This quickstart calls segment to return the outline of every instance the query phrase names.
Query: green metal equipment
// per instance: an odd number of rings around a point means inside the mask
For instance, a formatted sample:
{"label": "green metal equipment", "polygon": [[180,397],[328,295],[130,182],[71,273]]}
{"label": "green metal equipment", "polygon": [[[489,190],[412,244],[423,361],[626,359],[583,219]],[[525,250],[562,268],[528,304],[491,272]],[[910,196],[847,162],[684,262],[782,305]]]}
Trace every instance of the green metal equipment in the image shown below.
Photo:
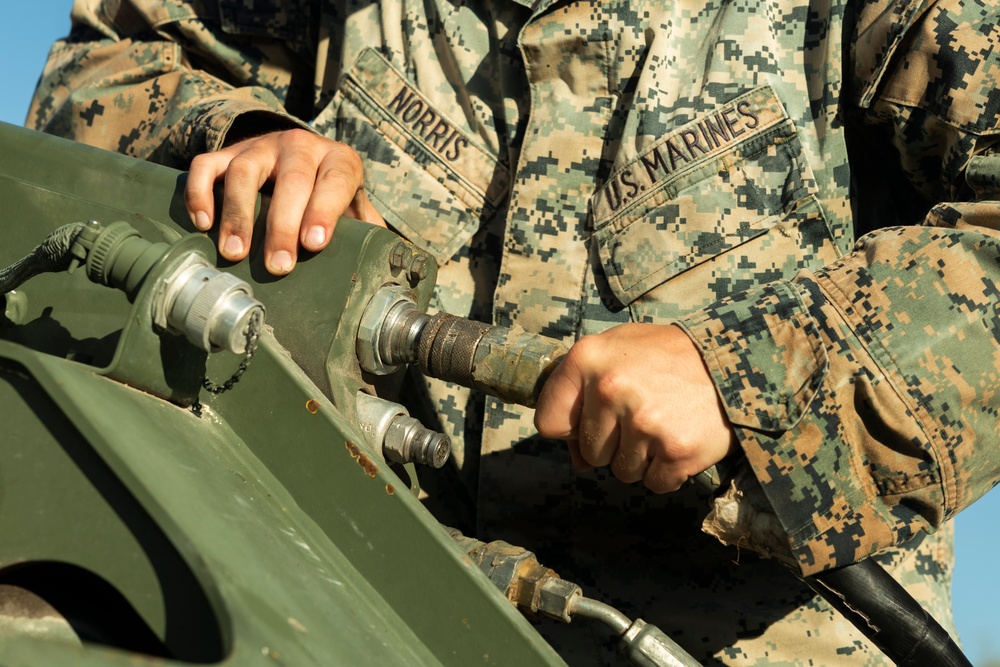
{"label": "green metal equipment", "polygon": [[0,125],[0,200],[3,204],[0,267],[17,266],[0,277],[0,461],[0,661],[4,665],[144,665],[212,663],[231,665],[557,665],[563,662],[512,605],[568,621],[571,614],[600,618],[622,636],[623,650],[638,664],[693,664],[658,630],[587,599],[520,548],[471,540],[440,526],[416,499],[416,462],[439,467],[448,455],[448,439],[423,427],[394,402],[406,363],[527,403],[564,349],[550,342],[442,317],[424,315],[437,273],[432,257],[386,230],[342,219],[327,252],[301,258],[295,272],[278,280],[265,271],[257,233],[248,261],[218,267],[213,241],[193,228],[182,205],[184,173],[14,127]]}

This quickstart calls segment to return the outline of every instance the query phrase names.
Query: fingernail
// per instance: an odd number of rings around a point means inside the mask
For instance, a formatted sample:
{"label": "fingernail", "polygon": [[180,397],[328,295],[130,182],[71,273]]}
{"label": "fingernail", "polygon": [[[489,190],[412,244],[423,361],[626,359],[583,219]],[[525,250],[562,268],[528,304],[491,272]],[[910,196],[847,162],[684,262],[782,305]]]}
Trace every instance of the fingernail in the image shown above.
{"label": "fingernail", "polygon": [[271,272],[275,274],[284,275],[291,271],[293,267],[293,261],[289,252],[281,250],[283,251],[278,251],[273,254],[270,261]]}
{"label": "fingernail", "polygon": [[316,249],[320,248],[326,239],[325,229],[319,226],[313,226],[307,231],[306,238],[306,245],[311,248]]}
{"label": "fingernail", "polygon": [[201,230],[209,230],[212,224],[211,220],[206,212],[202,211],[196,211],[193,217],[193,222],[196,227]]}
{"label": "fingernail", "polygon": [[225,255],[228,257],[238,257],[242,255],[244,247],[242,240],[236,236],[230,236],[225,243]]}

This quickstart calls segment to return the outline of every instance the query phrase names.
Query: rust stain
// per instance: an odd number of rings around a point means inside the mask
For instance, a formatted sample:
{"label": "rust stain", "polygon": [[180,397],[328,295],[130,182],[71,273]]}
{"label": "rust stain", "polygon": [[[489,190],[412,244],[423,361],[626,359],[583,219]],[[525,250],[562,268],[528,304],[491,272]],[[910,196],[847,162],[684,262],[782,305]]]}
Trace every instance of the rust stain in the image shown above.
{"label": "rust stain", "polygon": [[361,453],[357,461],[369,477],[374,478],[379,470],[370,459]]}
{"label": "rust stain", "polygon": [[395,489],[393,485],[391,484],[386,484],[386,490],[387,494],[391,496],[395,494]]}
{"label": "rust stain", "polygon": [[374,478],[378,471],[377,466],[353,443],[349,441],[345,441],[345,446],[351,455],[358,463],[369,477]]}
{"label": "rust stain", "polygon": [[314,399],[309,399],[306,403],[306,408],[310,413],[315,414],[319,411],[320,405],[318,401]]}

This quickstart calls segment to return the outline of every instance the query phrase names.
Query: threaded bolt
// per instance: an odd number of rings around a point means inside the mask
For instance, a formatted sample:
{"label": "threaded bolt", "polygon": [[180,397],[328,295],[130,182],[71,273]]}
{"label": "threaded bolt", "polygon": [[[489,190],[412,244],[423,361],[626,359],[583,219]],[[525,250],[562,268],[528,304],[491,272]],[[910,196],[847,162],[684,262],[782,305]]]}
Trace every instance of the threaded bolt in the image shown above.
{"label": "threaded bolt", "polygon": [[413,282],[417,282],[426,278],[429,274],[429,269],[428,256],[423,253],[418,253],[411,260],[408,271],[408,277]]}
{"label": "threaded bolt", "polygon": [[400,240],[391,248],[389,255],[389,263],[391,271],[398,271],[403,269],[406,256],[408,254],[406,244]]}

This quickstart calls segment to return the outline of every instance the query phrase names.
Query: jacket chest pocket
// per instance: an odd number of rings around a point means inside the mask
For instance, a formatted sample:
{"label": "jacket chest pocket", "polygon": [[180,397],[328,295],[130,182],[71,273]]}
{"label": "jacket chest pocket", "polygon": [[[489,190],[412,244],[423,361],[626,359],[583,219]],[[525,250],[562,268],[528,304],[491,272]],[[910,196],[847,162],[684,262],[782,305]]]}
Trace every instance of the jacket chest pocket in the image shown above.
{"label": "jacket chest pocket", "polygon": [[442,265],[467,246],[483,220],[492,215],[504,200],[510,177],[493,156],[481,147],[452,120],[436,109],[431,101],[375,50],[366,47],[345,77],[333,101],[315,121],[315,128],[354,148],[364,159],[366,191],[389,225],[405,237],[433,254]]}
{"label": "jacket chest pocket", "polygon": [[768,86],[745,93],[714,113],[698,118],[657,142],[640,157],[613,175],[592,200],[597,250],[611,291],[639,322],[677,318],[731,294],[765,282],[789,278],[803,268],[818,268],[839,257],[818,199],[813,172],[805,160],[794,124]]}

